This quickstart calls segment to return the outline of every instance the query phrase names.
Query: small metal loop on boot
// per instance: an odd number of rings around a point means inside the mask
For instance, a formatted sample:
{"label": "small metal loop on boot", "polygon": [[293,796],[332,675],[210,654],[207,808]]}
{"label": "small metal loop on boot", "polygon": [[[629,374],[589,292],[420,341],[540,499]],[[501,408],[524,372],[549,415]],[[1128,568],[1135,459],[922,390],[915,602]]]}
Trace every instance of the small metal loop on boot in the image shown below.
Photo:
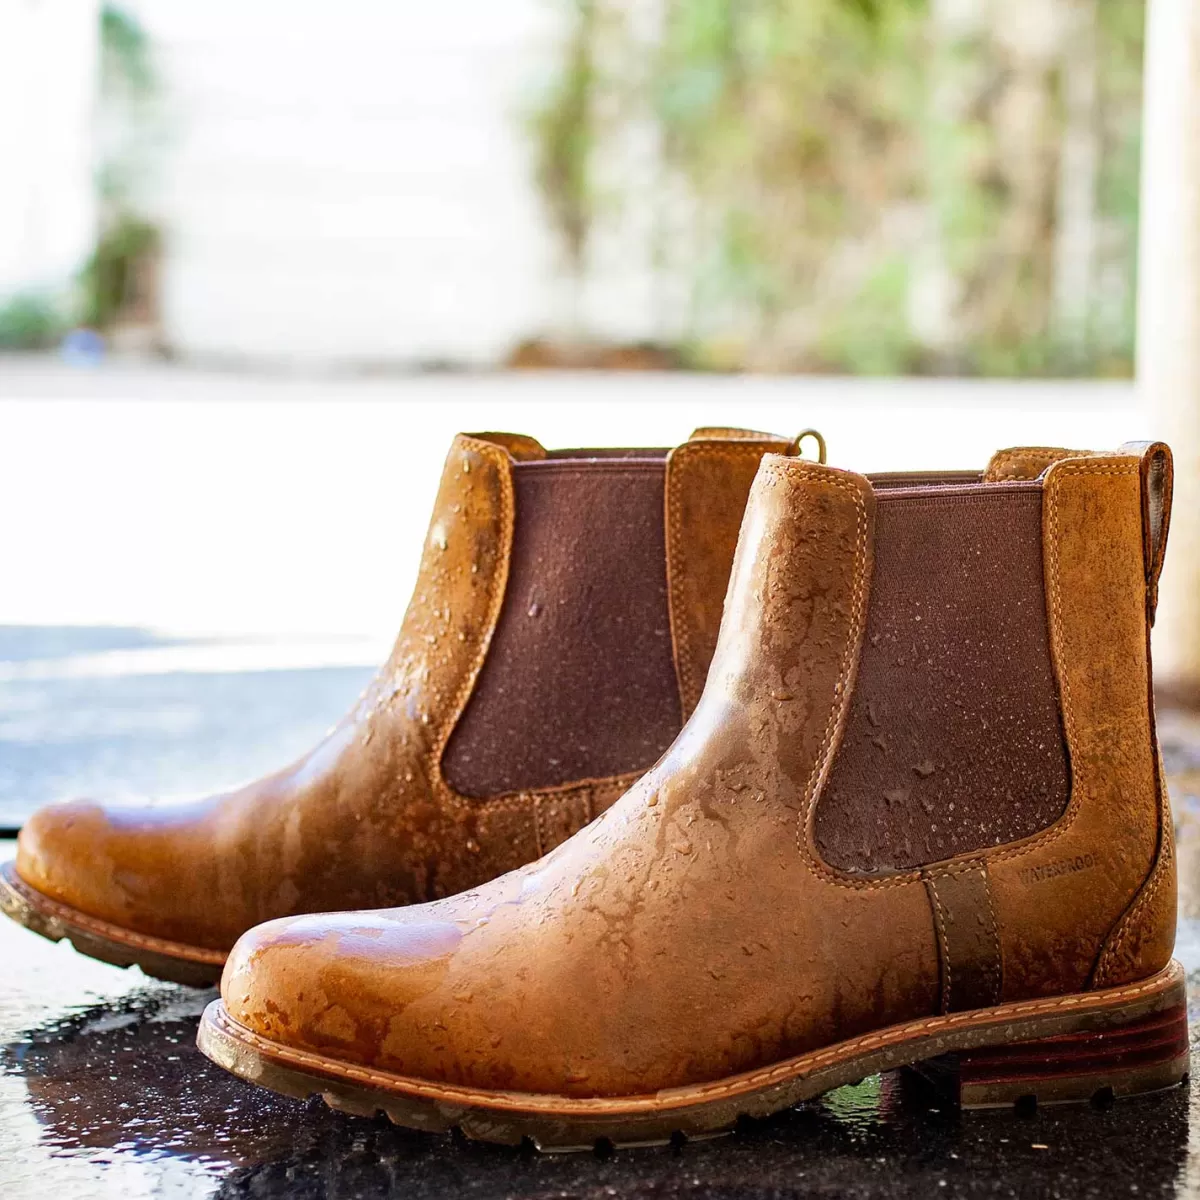
{"label": "small metal loop on boot", "polygon": [[816,442],[817,450],[817,463],[824,465],[827,461],[827,448],[825,439],[821,433],[814,428],[806,428],[796,435],[789,447],[789,454],[801,455],[801,448],[805,440],[810,438]]}

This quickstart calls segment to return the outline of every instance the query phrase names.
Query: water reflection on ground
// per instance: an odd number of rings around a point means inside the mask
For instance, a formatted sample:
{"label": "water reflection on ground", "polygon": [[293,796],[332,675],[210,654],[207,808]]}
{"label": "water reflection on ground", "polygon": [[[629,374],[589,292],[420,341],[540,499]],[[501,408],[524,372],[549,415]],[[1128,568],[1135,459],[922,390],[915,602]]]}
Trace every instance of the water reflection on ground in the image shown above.
{"label": "water reflection on ground", "polygon": [[[387,1124],[335,1114],[318,1102],[298,1103],[255,1089],[214,1067],[194,1049],[195,1020],[212,994],[158,983],[84,959],[65,945],[53,946],[5,921],[0,923],[0,961],[7,967],[0,988],[0,1175],[6,1200],[48,1197],[296,1197],[304,1200],[391,1197],[687,1197],[1200,1196],[1200,1074],[1184,1089],[1096,1110],[1091,1108],[962,1115],[905,1073],[875,1076],[768,1121],[746,1126],[730,1137],[669,1148],[618,1152],[605,1160],[589,1155],[553,1157],[406,1132]],[[1180,956],[1189,970],[1193,1043],[1200,1053],[1200,719],[1167,715],[1162,734],[1178,825],[1181,884]],[[11,844],[0,843],[0,859],[11,856]]]}

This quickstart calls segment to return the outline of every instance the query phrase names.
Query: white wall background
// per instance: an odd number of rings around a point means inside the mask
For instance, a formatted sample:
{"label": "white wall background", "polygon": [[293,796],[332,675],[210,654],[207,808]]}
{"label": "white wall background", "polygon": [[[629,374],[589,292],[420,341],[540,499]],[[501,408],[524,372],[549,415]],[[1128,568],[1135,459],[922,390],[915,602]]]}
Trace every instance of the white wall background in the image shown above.
{"label": "white wall background", "polygon": [[168,240],[164,296],[166,337],[180,352],[197,357],[331,364],[432,360],[491,360],[544,318],[549,255],[520,129],[520,110],[550,32],[541,0],[459,0],[433,5],[366,0],[209,0],[200,6],[171,0],[137,0],[134,9],[151,35],[165,87],[170,137],[159,202]]}
{"label": "white wall background", "polygon": [[93,194],[93,120],[98,38],[99,0],[0,0],[0,303],[11,293],[27,290],[55,291],[69,285],[74,273],[93,247],[95,214]]}
{"label": "white wall background", "polygon": [[[164,230],[163,334],[180,355],[199,361],[325,368],[497,362],[522,338],[571,328],[576,319],[592,333],[630,339],[654,336],[655,283],[647,263],[644,213],[617,217],[598,233],[586,285],[577,296],[566,281],[536,188],[527,113],[555,65],[564,9],[559,0],[445,0],[435,6],[385,0],[247,0],[123,0],[148,32],[163,94],[154,136],[161,144],[144,198]],[[0,0],[0,299],[17,290],[68,280],[90,251],[94,233],[93,162],[98,0]]]}

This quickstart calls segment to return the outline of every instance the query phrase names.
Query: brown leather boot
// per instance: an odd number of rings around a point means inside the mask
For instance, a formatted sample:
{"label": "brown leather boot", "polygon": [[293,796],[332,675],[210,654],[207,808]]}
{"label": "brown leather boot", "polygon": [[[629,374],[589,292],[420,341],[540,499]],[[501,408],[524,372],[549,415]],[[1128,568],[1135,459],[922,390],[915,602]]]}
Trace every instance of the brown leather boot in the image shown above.
{"label": "brown leather boot", "polygon": [[533,438],[499,433],[457,437],[448,456],[411,604],[391,656],[350,714],[301,762],[239,790],[181,808],[106,808],[86,801],[42,809],[21,830],[17,859],[0,875],[0,904],[10,916],[52,939],[68,938],[86,954],[180,982],[215,983],[230,947],[247,928],[292,913],[414,903],[458,892],[539,857],[605,809],[667,748],[698,699],[712,654],[745,500],[762,455],[795,448],[786,438],[731,429],[701,429],[675,450],[545,451]]}
{"label": "brown leather boot", "polygon": [[334,1105],[433,1131],[457,1125],[472,1138],[556,1146],[643,1142],[731,1128],[741,1113],[759,1117],[875,1071],[916,1063],[947,1074],[965,1105],[1074,1100],[1161,1088],[1179,1081],[1188,1066],[1182,969],[1172,962],[1176,896],[1171,824],[1156,749],[1147,640],[1170,503],[1170,456],[1163,445],[1094,456],[1062,451],[1004,452],[972,480],[860,476],[783,456],[765,458],[750,496],[714,662],[698,708],[665,757],[609,810],[547,857],[467,894],[419,907],[275,921],[243,936],[199,1032],[202,1050],[235,1073],[291,1095],[323,1094]]}

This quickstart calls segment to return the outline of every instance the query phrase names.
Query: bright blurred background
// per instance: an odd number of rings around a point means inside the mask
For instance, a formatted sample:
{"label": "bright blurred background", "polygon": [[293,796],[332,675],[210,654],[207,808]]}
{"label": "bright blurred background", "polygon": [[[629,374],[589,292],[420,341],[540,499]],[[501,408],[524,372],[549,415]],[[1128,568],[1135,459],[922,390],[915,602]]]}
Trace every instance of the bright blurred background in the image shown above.
{"label": "bright blurred background", "polygon": [[862,470],[981,466],[998,446],[1025,443],[1106,446],[1149,436],[1173,441],[1179,468],[1176,515],[1155,649],[1160,676],[1179,698],[1200,695],[1200,206],[1200,0],[445,0],[440,5],[260,0],[0,1],[0,827],[16,825],[34,805],[69,792],[180,794],[231,782],[298,753],[347,706],[394,634],[404,609],[445,445],[457,428],[525,429],[550,445],[675,444],[701,423],[825,431],[834,464]]}
{"label": "bright blurred background", "polygon": [[77,323],[102,331],[111,345],[227,365],[380,368],[547,363],[898,374],[1131,376],[1134,366],[1144,0],[590,0],[457,0],[423,7],[370,0],[180,4],[173,0],[0,1],[0,346],[49,346]]}

